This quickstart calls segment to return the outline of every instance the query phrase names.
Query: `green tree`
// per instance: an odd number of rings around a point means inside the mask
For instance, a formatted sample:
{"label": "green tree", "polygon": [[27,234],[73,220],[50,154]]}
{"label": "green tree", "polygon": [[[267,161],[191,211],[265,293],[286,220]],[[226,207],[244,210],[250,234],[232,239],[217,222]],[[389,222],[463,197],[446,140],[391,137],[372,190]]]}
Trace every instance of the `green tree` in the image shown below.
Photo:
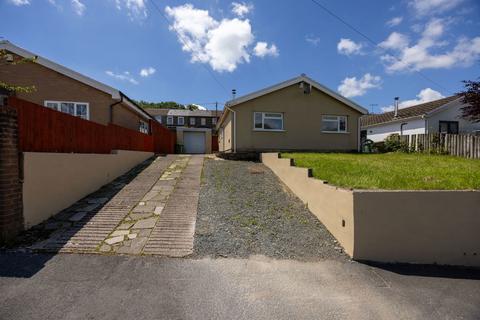
{"label": "green tree", "polygon": [[470,81],[472,80],[463,81],[465,89],[461,92],[457,94],[462,95],[463,99],[463,103],[468,104],[462,108],[462,117],[467,120],[474,122],[480,122],[480,78],[478,78],[478,81]]}

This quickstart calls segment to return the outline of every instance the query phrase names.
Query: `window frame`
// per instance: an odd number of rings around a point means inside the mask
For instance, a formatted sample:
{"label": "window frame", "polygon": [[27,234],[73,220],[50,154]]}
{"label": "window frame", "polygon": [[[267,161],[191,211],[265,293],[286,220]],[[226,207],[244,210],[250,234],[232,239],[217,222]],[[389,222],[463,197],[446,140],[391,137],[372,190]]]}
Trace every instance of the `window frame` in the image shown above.
{"label": "window frame", "polygon": [[177,125],[182,126],[186,125],[185,124],[185,118],[182,116],[178,116],[177,119]]}
{"label": "window frame", "polygon": [[[279,132],[284,132],[285,130],[284,117],[284,113],[278,112],[266,112],[254,111],[253,114],[253,131],[258,131]],[[281,129],[265,129],[265,119],[277,119],[275,120],[281,119]],[[256,122],[255,124],[256,114],[261,114],[262,116],[261,125],[262,123],[262,128],[256,128]],[[280,117],[266,117],[265,114],[273,114],[280,115]]]}
{"label": "window frame", "polygon": [[[139,122],[139,132],[146,134],[149,134],[149,123],[146,121],[140,119]],[[143,130],[141,129],[144,128]]]}
{"label": "window frame", "polygon": [[[72,116],[77,117],[84,120],[90,120],[90,107],[88,102],[69,101],[49,100],[44,100],[44,107],[58,111]],[[72,104],[74,105],[73,114],[61,111],[61,106],[62,102],[64,104]],[[77,105],[85,105],[86,107],[86,116],[84,117],[77,115]],[[56,108],[49,107],[48,104],[56,104]]]}
{"label": "window frame", "polygon": [[172,116],[167,116],[167,121],[166,121],[167,123],[165,124],[170,125],[174,125],[174,117]]}
{"label": "window frame", "polygon": [[195,117],[190,117],[189,122],[189,123],[191,126],[195,126],[196,125],[196,121]]}
{"label": "window frame", "polygon": [[[348,116],[344,115],[322,115],[321,126],[321,132],[324,133],[344,134],[348,134],[349,133],[348,128]],[[326,130],[323,129],[323,125],[324,121],[331,122],[336,122],[337,124],[337,129],[336,131]],[[341,120],[340,122],[341,117],[345,119],[345,128],[344,130],[340,130],[340,126]],[[334,120],[330,119],[326,120],[325,117],[335,117],[338,119]]]}
{"label": "window frame", "polygon": [[[442,134],[459,134],[460,130],[459,125],[459,121],[453,121],[439,120],[439,130],[438,132]],[[456,126],[457,132],[455,133],[449,133],[448,131],[450,131],[451,127],[454,123]],[[443,133],[441,130],[442,124],[446,124],[447,125],[447,129],[447,133]]]}
{"label": "window frame", "polygon": [[201,120],[200,125],[202,126],[206,126],[206,118],[202,117]]}

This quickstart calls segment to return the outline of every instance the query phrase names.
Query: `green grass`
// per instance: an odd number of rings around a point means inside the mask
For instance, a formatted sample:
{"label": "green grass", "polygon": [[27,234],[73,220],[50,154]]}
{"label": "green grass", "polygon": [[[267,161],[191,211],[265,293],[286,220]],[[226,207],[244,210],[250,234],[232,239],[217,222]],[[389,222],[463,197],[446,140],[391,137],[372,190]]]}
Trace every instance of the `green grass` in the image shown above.
{"label": "green grass", "polygon": [[475,160],[442,155],[393,153],[383,154],[350,154],[328,153],[282,153],[282,158],[293,158],[297,167],[312,168],[314,177],[326,181],[330,184],[341,187],[360,189],[418,190],[447,190],[480,189],[480,160]]}

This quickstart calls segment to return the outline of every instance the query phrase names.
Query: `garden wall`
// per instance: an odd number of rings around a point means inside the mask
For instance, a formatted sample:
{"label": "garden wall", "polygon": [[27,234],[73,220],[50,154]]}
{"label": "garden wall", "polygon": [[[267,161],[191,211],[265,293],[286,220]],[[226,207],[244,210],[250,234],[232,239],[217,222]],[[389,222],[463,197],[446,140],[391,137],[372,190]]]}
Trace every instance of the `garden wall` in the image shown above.
{"label": "garden wall", "polygon": [[129,151],[116,151],[111,154],[46,153],[32,152],[24,152],[23,210],[24,222],[26,229],[45,220],[108,183],[143,161],[153,156],[153,152]]}
{"label": "garden wall", "polygon": [[262,162],[267,166],[302,200],[344,247],[346,252],[354,259],[358,260],[431,264],[435,263],[453,265],[480,266],[480,235],[478,231],[480,224],[480,191],[401,191],[379,190],[351,190],[333,187],[320,180],[310,177],[309,169],[292,167],[290,159],[279,159],[277,153],[263,153]]}

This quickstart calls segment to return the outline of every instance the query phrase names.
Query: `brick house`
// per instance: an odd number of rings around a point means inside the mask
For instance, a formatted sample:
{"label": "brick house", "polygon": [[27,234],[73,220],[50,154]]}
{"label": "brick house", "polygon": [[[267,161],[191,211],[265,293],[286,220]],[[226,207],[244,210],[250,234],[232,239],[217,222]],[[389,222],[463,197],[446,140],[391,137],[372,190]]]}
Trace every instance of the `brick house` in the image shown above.
{"label": "brick house", "polygon": [[[155,119],[120,91],[47,59],[30,52],[7,41],[0,41],[0,50],[6,52],[5,58],[6,62],[0,63],[0,81],[17,86],[34,86],[35,90],[30,93],[16,93],[17,97],[31,102],[101,124],[106,125],[110,123],[134,130],[138,130],[145,133],[149,132],[149,121]],[[22,58],[35,58],[35,62],[18,64],[8,63]],[[5,96],[5,92],[0,92],[0,96]]]}

